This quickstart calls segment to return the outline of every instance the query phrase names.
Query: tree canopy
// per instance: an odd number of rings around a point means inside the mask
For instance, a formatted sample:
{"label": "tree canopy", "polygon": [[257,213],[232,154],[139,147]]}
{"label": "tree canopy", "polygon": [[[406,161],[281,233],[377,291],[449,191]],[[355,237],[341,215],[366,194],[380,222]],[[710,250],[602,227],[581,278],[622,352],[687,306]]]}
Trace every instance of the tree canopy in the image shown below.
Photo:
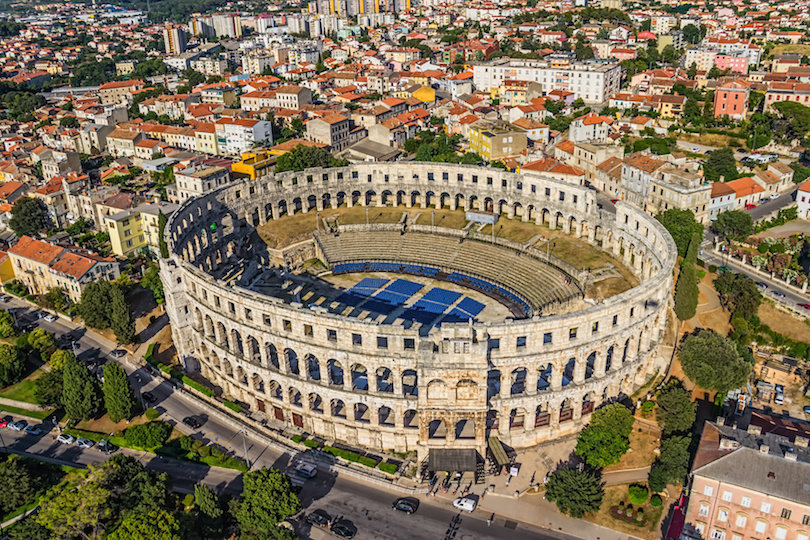
{"label": "tree canopy", "polygon": [[667,230],[673,238],[678,249],[678,253],[681,257],[685,256],[690,243],[695,233],[702,237],[704,228],[702,224],[697,221],[694,214],[691,210],[671,208],[662,213],[658,214],[656,218]]}
{"label": "tree canopy", "polygon": [[590,423],[579,433],[576,449],[576,453],[581,456],[588,465],[601,468],[618,462],[629,448],[629,434],[631,433],[634,421],[632,413],[624,406],[618,403],[613,403],[596,410],[592,413]]}
{"label": "tree canopy", "polygon": [[748,237],[753,231],[753,221],[751,215],[741,210],[730,210],[719,214],[712,225],[712,230],[726,241],[741,241]]}
{"label": "tree canopy", "polygon": [[719,180],[722,175],[726,181],[735,180],[739,175],[736,165],[736,161],[733,150],[728,147],[724,147],[711,152],[707,160],[704,165],[704,173],[705,177],[708,181],[715,182]]}
{"label": "tree canopy", "polygon": [[15,383],[21,380],[25,366],[25,362],[23,354],[16,346],[7,344],[0,344],[0,387],[4,387]]}
{"label": "tree canopy", "polygon": [[125,371],[119,364],[110,362],[104,365],[103,370],[104,375],[103,388],[105,407],[109,416],[111,421],[116,423],[131,417],[133,409],[136,403],[132,387]]}
{"label": "tree canopy", "polygon": [[682,344],[679,357],[685,374],[695,383],[702,388],[724,393],[744,385],[750,375],[752,366],[741,357],[735,342],[711,330],[704,329],[686,338]]}
{"label": "tree canopy", "polygon": [[12,216],[9,222],[9,226],[20,239],[23,236],[37,236],[39,232],[49,228],[50,222],[44,204],[41,200],[27,197],[21,197],[13,204],[11,212]]}
{"label": "tree canopy", "polygon": [[330,167],[340,167],[345,166],[349,163],[344,159],[335,157],[327,150],[320,148],[300,144],[279,157],[276,164],[276,172],[293,171],[302,171],[308,168],[319,167],[325,168]]}
{"label": "tree canopy", "polygon": [[82,421],[94,418],[101,408],[102,403],[96,380],[90,373],[85,364],[71,355],[65,358],[63,370],[62,404],[68,417],[73,420]]}
{"label": "tree canopy", "polygon": [[601,505],[604,493],[601,481],[592,471],[564,468],[556,471],[551,474],[546,485],[546,499],[555,503],[560,511],[568,514],[575,518],[582,518],[586,514],[598,511]]}
{"label": "tree canopy", "polygon": [[691,443],[691,436],[674,436],[662,441],[661,448],[661,454],[654,464],[648,476],[648,482],[650,489],[654,492],[661,492],[665,490],[667,485],[684,482],[688,471],[690,458],[689,447]]}
{"label": "tree canopy", "polygon": [[714,281],[714,286],[720,298],[721,303],[723,307],[732,313],[732,317],[736,315],[740,315],[745,319],[749,319],[755,315],[762,300],[762,297],[756,284],[752,279],[745,275],[731,272],[722,272]]}
{"label": "tree canopy", "polygon": [[264,468],[246,473],[243,477],[244,485],[244,490],[238,502],[238,507],[235,516],[243,533],[249,533],[259,536],[271,536],[277,528],[277,524],[301,510],[301,504],[293,489],[290,477],[275,469]]}
{"label": "tree canopy", "polygon": [[692,401],[690,394],[677,379],[672,379],[656,393],[657,410],[656,412],[657,420],[666,435],[690,430],[696,419],[697,403]]}

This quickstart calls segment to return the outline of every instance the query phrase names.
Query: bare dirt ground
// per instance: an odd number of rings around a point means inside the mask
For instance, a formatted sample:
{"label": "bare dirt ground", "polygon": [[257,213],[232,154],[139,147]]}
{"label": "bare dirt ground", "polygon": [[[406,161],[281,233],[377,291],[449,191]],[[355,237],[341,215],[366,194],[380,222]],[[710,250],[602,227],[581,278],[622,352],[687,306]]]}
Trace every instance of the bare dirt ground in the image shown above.
{"label": "bare dirt ground", "polygon": [[778,309],[768,299],[759,306],[758,315],[761,321],[772,329],[777,331],[793,340],[806,342],[810,340],[810,325],[802,320]]}
{"label": "bare dirt ground", "polygon": [[799,233],[810,234],[810,222],[803,220],[795,220],[757,234],[754,238],[786,238]]}

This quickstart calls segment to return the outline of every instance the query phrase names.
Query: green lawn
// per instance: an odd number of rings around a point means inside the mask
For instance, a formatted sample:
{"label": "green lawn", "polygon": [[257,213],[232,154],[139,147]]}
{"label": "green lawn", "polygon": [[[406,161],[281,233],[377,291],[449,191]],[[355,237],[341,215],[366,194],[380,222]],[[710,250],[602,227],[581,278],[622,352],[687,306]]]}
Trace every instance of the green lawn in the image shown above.
{"label": "green lawn", "polygon": [[38,369],[21,381],[17,383],[0,390],[0,397],[28,403],[36,404],[34,397],[35,381],[45,373],[42,369]]}
{"label": "green lawn", "polygon": [[[0,404],[0,412],[4,412],[12,414],[20,415],[43,420],[47,419],[54,415],[57,411],[53,409],[42,411],[32,411],[11,406]],[[57,416],[61,418],[61,411]]]}

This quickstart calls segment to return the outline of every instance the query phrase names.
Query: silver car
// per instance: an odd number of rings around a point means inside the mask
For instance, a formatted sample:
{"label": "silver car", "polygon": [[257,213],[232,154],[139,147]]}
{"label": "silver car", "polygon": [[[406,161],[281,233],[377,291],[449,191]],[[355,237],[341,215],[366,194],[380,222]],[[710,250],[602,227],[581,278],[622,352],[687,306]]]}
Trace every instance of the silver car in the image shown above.
{"label": "silver car", "polygon": [[86,438],[81,437],[76,440],[76,445],[80,447],[80,448],[87,449],[91,448],[95,444],[93,441]]}

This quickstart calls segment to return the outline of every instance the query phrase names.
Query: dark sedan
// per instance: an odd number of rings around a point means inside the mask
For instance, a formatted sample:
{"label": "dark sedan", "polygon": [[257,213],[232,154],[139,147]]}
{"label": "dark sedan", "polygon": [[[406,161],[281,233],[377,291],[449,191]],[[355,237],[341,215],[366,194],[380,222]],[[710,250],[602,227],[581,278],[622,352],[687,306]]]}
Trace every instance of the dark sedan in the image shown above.
{"label": "dark sedan", "polygon": [[151,393],[147,391],[148,392],[143,392],[142,395],[143,400],[149,403],[153,403],[157,401],[157,398]]}
{"label": "dark sedan", "polygon": [[193,429],[198,429],[201,425],[201,423],[195,418],[191,416],[190,416],[183,419],[183,423],[192,428]]}
{"label": "dark sedan", "polygon": [[357,532],[353,526],[348,523],[344,522],[339,522],[332,525],[331,530],[332,533],[341,538],[349,539],[353,539]]}
{"label": "dark sedan", "polygon": [[328,530],[331,519],[329,514],[323,510],[318,509],[313,512],[306,517],[306,521],[311,524]]}
{"label": "dark sedan", "polygon": [[409,497],[405,498],[399,498],[392,503],[392,508],[410,514],[414,513],[417,509],[419,505],[419,500],[412,498]]}

